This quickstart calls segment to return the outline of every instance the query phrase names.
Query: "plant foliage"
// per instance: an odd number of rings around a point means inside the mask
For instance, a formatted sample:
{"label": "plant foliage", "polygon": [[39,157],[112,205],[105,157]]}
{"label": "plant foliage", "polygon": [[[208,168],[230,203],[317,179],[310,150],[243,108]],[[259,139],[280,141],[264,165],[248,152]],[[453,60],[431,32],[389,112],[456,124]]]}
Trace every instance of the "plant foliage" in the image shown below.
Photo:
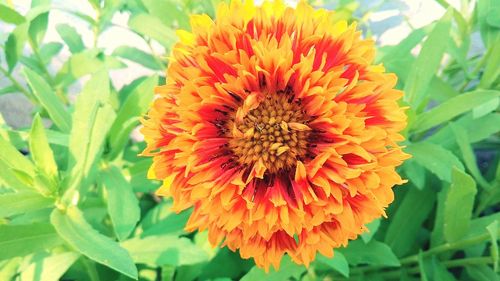
{"label": "plant foliage", "polygon": [[[218,1],[144,0],[88,0],[94,13],[88,14],[60,6],[61,1],[33,0],[29,11],[16,10],[11,1],[0,1],[0,33],[0,71],[0,95],[12,93],[25,96],[35,107],[31,127],[13,128],[0,117],[0,280],[197,280],[388,280],[485,281],[500,280],[498,246],[500,210],[500,0],[463,1],[460,9],[451,6],[444,0],[435,1],[448,10],[441,19],[425,27],[412,30],[399,44],[379,47],[378,60],[399,77],[398,88],[404,90],[409,119],[405,150],[414,156],[399,169],[409,183],[395,188],[395,201],[387,211],[387,218],[375,221],[369,225],[370,232],[338,250],[332,260],[320,255],[309,268],[296,265],[287,258],[282,261],[280,270],[266,273],[227,249],[214,249],[209,246],[206,233],[187,233],[182,230],[190,211],[174,215],[169,209],[171,202],[153,195],[160,183],[147,180],[147,170],[152,160],[137,156],[145,146],[140,139],[130,137],[153,98],[153,88],[165,79],[166,57],[176,39],[175,28],[189,28],[189,13],[206,13],[213,16]],[[377,31],[406,20],[399,14],[379,24],[369,21],[371,11],[403,8],[398,0],[367,1],[340,0],[336,1],[310,1],[314,4],[337,10],[338,17],[358,21],[367,35],[377,35]],[[144,49],[124,45],[113,49],[99,47],[99,43],[113,24],[115,15],[128,15],[128,26],[122,27],[133,33]],[[53,11],[62,12],[85,23],[93,37],[88,43],[71,23],[59,24],[53,29],[62,39],[54,43],[45,40]],[[138,78],[120,88],[109,76],[114,70],[139,66],[149,69],[151,75]],[[71,95],[76,86],[81,88],[77,95]],[[473,43],[480,46],[480,51],[473,51]],[[63,49],[70,55],[61,56]]]}

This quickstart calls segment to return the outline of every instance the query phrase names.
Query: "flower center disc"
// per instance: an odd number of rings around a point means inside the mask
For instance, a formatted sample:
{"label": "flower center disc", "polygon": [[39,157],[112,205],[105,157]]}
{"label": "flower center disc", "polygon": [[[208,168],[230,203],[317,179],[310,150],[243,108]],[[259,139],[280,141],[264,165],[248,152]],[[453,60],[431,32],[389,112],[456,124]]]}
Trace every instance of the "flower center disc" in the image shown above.
{"label": "flower center disc", "polygon": [[261,158],[269,174],[274,174],[282,170],[286,170],[294,168],[297,160],[303,158],[307,151],[307,138],[309,133],[305,114],[300,105],[300,102],[293,102],[289,96],[285,94],[268,95],[256,108],[252,110],[240,121],[230,122],[231,126],[234,124],[238,130],[245,135],[242,137],[231,137],[229,143],[229,147],[237,157],[240,164],[250,166]]}

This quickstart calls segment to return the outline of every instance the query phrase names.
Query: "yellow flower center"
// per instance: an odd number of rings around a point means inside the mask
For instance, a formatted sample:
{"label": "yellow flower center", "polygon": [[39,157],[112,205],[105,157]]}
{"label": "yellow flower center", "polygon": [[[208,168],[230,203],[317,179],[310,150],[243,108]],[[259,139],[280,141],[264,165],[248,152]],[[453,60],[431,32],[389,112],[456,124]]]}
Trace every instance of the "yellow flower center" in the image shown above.
{"label": "yellow flower center", "polygon": [[269,95],[256,108],[252,110],[240,121],[228,122],[245,135],[242,137],[231,137],[229,143],[229,147],[238,158],[240,164],[250,166],[261,158],[269,173],[274,174],[280,171],[294,168],[297,160],[303,159],[307,152],[307,141],[309,133],[309,128],[306,124],[307,118],[298,101],[292,101],[289,95],[282,93]]}

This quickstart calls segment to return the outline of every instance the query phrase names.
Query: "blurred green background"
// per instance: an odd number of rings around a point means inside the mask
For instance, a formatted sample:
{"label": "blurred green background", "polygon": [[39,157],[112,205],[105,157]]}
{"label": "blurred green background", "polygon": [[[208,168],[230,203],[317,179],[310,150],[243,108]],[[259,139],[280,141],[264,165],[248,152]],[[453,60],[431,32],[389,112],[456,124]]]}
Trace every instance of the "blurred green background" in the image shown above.
{"label": "blurred green background", "polygon": [[214,249],[209,246],[206,233],[187,233],[182,230],[190,212],[175,214],[169,210],[171,200],[156,197],[153,193],[160,183],[146,178],[151,159],[136,156],[145,147],[137,128],[153,97],[153,88],[165,81],[164,72],[177,28],[189,29],[189,13],[206,13],[213,17],[218,1],[172,0],[54,0],[12,1],[0,0],[0,173],[0,280],[219,280],[357,280],[498,281],[500,200],[500,112],[500,0],[459,1],[431,0],[410,1],[394,0],[360,0],[308,1],[313,5],[337,11],[337,17],[357,22],[364,35],[375,39],[378,47],[377,61],[399,76],[398,87],[407,93],[402,105],[409,106],[406,150],[414,156],[401,167],[400,172],[410,182],[395,189],[396,199],[388,210],[388,218],[374,221],[369,225],[370,231],[337,252],[332,260],[319,255],[309,268],[298,266],[285,257],[279,270],[266,273],[227,249]]}

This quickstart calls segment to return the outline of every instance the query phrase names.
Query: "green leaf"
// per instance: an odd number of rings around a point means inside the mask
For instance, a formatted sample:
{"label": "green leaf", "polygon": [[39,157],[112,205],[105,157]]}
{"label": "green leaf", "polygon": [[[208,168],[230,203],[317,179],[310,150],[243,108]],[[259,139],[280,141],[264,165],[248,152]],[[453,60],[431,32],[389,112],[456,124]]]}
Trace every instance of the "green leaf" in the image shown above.
{"label": "green leaf", "polygon": [[500,105],[500,96],[499,98],[493,99],[488,102],[481,105],[473,109],[472,114],[473,118],[475,119],[483,117],[496,110]]}
{"label": "green leaf", "polygon": [[479,0],[476,7],[477,13],[476,17],[479,24],[479,28],[481,36],[486,47],[489,48],[493,47],[494,43],[500,36],[500,29],[494,26],[496,24],[491,25],[492,19],[490,15],[494,15],[493,12],[500,10],[500,2],[496,0]]}
{"label": "green leaf", "polygon": [[48,5],[49,9],[50,7],[51,0],[32,0],[31,2],[31,6],[32,10],[36,9],[37,8],[41,8],[45,9]]}
{"label": "green leaf", "polygon": [[162,235],[160,236],[150,236],[143,238],[134,238],[121,243],[124,248],[128,250],[136,263],[142,263],[159,266],[164,265],[171,265],[176,266],[194,264],[200,263],[208,260],[208,256],[206,252],[192,243],[188,238],[180,238],[176,236],[166,235]]}
{"label": "green leaf", "polygon": [[[239,253],[231,251],[226,247],[219,249],[215,248],[215,249],[208,245],[211,250],[216,250],[217,254],[209,262],[192,266],[179,267],[178,269],[182,268],[188,268],[201,265],[203,266],[201,272],[198,276],[198,280],[209,280],[209,279],[225,277],[233,280],[237,280],[252,268],[255,264],[252,259],[242,259]],[[198,232],[195,239],[199,237],[201,238],[200,235],[204,236],[203,240],[208,244],[207,238],[208,236],[207,232]],[[180,271],[178,270],[175,272],[180,273]],[[177,277],[180,277],[178,274]]]}
{"label": "green leaf", "polygon": [[116,242],[101,234],[91,227],[84,218],[82,213],[74,206],[70,206],[64,211],[55,208],[51,215],[51,222],[54,226],[58,234],[72,247],[89,258],[95,261],[111,268],[131,278],[138,279],[137,269],[127,251],[121,247]]}
{"label": "green leaf", "polygon": [[138,78],[125,85],[119,90],[118,95],[119,100],[122,105],[128,97],[136,88],[139,85],[150,76],[142,76]]}
{"label": "green leaf", "polygon": [[[436,197],[435,192],[429,187],[420,190],[411,187],[392,216],[387,229],[384,242],[391,247],[396,255],[400,257],[406,255],[416,242],[419,230],[433,208]],[[418,209],[418,212],[414,211]]]}
{"label": "green leaf", "polygon": [[42,121],[39,115],[36,115],[34,119],[30,134],[29,140],[29,144],[30,152],[34,162],[38,169],[44,173],[49,179],[56,179],[58,174],[58,168],[56,163],[54,157],[52,150],[49,145],[48,141]]}
{"label": "green leaf", "polygon": [[47,29],[49,12],[45,12],[38,15],[33,19],[31,20],[28,31],[28,35],[30,40],[35,47],[39,46],[43,39],[45,35]]}
{"label": "green leaf", "polygon": [[485,228],[487,229],[487,230],[490,235],[491,239],[491,242],[490,253],[492,257],[493,261],[494,271],[497,272],[498,270],[499,262],[500,256],[499,258],[498,239],[498,235],[499,229],[497,220],[496,220]]}
{"label": "green leaf", "polygon": [[19,281],[58,281],[73,263],[77,260],[80,255],[76,253],[72,252],[66,252],[62,253],[43,257],[35,260],[31,263],[21,272]]}
{"label": "green leaf", "polygon": [[477,236],[485,234],[486,232],[485,230],[488,226],[496,221],[500,220],[500,212],[498,212],[493,214],[485,216],[471,220],[469,230],[466,236],[465,235],[466,238],[477,237]]}
{"label": "green leaf", "polygon": [[139,117],[147,111],[148,107],[153,99],[155,86],[158,84],[158,75],[153,75],[139,84],[127,98],[121,108],[110,130],[110,146],[112,150],[110,156],[111,160],[112,159],[122,152],[129,138],[131,132],[139,123]]}
{"label": "green leaf", "polygon": [[128,237],[135,227],[140,218],[140,214],[139,203],[130,185],[117,167],[111,166],[110,168],[102,172],[100,178],[104,188],[107,193],[107,200],[108,212],[114,227],[115,232],[119,240],[122,241]]}
{"label": "green leaf", "polygon": [[318,262],[322,262],[341,274],[342,275],[346,277],[349,277],[349,267],[348,263],[343,254],[338,251],[335,251],[334,256],[333,258],[328,258],[324,256],[319,254],[317,257]]}
{"label": "green leaf", "polygon": [[20,264],[22,260],[22,258],[18,257],[17,258],[13,258],[8,260],[0,261],[0,280],[14,280],[15,276],[17,275],[17,271]]}
{"label": "green leaf", "polygon": [[76,79],[88,74],[92,74],[104,68],[104,63],[96,57],[99,55],[99,50],[95,49],[89,49],[72,55],[65,63],[61,68],[61,69],[56,76],[56,80],[60,83],[69,85]]}
{"label": "green leaf", "polygon": [[409,181],[416,187],[421,190],[424,189],[426,181],[426,172],[424,167],[419,164],[413,159],[408,159],[408,160],[404,162],[403,169],[404,172]]}
{"label": "green leaf", "polygon": [[37,59],[35,55],[31,55],[33,56],[21,56],[19,59],[19,60],[24,66],[24,68],[28,68],[32,70],[37,73],[41,74],[44,73],[43,64]]}
{"label": "green leaf", "polygon": [[0,195],[0,218],[2,218],[20,214],[50,207],[54,205],[54,199],[45,197],[37,193],[31,192],[21,192],[17,193],[9,193]]}
{"label": "green leaf", "polygon": [[69,114],[66,110],[64,106],[51,88],[44,79],[29,68],[24,68],[23,73],[34,94],[40,103],[47,111],[52,120],[61,131],[65,132],[69,132],[71,127],[71,118]]}
{"label": "green leaf", "polygon": [[[337,251],[341,251],[349,263],[349,264],[354,266],[359,265],[365,264],[376,265],[381,265],[395,267],[401,266],[399,260],[388,245],[382,242],[377,241],[373,240],[366,244],[360,240],[356,240],[350,242],[347,248],[343,249],[338,249]],[[392,247],[393,250],[397,248]]]}
{"label": "green leaf", "polygon": [[431,235],[430,246],[433,247],[443,244],[444,242],[443,227],[444,229],[444,212],[447,196],[450,186],[449,184],[445,184],[442,188],[437,195],[437,205],[435,213],[434,226]]}
{"label": "green leaf", "polygon": [[[149,13],[153,15],[159,19],[167,26],[177,26],[182,29],[189,29],[189,18],[186,9],[182,9],[179,4],[174,1],[152,0],[144,0],[143,3],[146,7]],[[197,5],[202,5],[201,3]]]}
{"label": "green leaf", "polygon": [[431,99],[441,103],[448,100],[449,99],[459,95],[459,92],[454,89],[452,85],[451,85],[446,81],[439,77],[435,76],[432,80],[429,86],[428,91],[428,96],[433,98]]}
{"label": "green leaf", "polygon": [[368,229],[369,230],[361,234],[361,237],[364,242],[367,243],[371,240],[377,231],[380,225],[380,219],[376,219],[371,222],[367,224],[366,225],[366,226]]}
{"label": "green leaf", "polygon": [[437,73],[440,67],[441,60],[444,54],[450,39],[451,18],[452,10],[449,10],[435,26],[422,46],[420,53],[411,68],[404,87],[406,101],[414,108],[418,108],[424,99],[429,85],[435,73]]}
{"label": "green leaf", "polygon": [[284,256],[281,262],[279,270],[275,270],[274,268],[271,268],[268,273],[261,269],[255,266],[245,275],[239,281],[253,281],[257,280],[268,281],[279,281],[288,280],[292,277],[298,280],[300,276],[306,269],[302,266],[300,266],[294,263],[288,256]]}
{"label": "green leaf", "polygon": [[421,43],[424,38],[427,34],[425,28],[420,28],[412,31],[409,35],[396,45],[387,47],[382,47],[383,50],[387,49],[387,51],[383,52],[383,55],[379,62],[384,62],[385,65],[389,60],[389,63],[396,60],[400,60],[406,56],[410,54],[411,50],[418,44]]}
{"label": "green leaf", "polygon": [[486,265],[466,265],[465,268],[467,272],[467,274],[473,279],[471,280],[480,281],[499,281],[500,279],[497,273],[494,272],[493,269]]}
{"label": "green leaf", "polygon": [[118,60],[112,57],[103,54],[100,49],[94,48],[92,49],[87,49],[72,55],[64,64],[56,76],[56,82],[61,85],[65,86],[69,86],[77,79],[88,74],[94,74],[100,71],[107,71],[111,69],[121,68],[124,65]]}
{"label": "green leaf", "polygon": [[46,132],[49,143],[54,144],[61,146],[67,147],[69,142],[69,135],[61,132],[48,129],[46,129],[45,132]]}
{"label": "green leaf", "polygon": [[18,61],[19,57],[19,55],[17,49],[17,41],[18,41],[16,36],[15,33],[10,33],[5,43],[5,56],[9,72],[13,72],[12,71],[15,67]]}
{"label": "green leaf", "polygon": [[465,169],[460,161],[454,154],[438,145],[432,143],[426,142],[420,142],[418,143],[413,143],[406,148],[406,152],[412,155],[414,160],[423,167],[424,167],[434,174],[440,179],[451,183],[451,168],[456,167],[462,170]]}
{"label": "green leaf", "polygon": [[422,276],[422,280],[437,281],[457,281],[454,277],[438,260],[434,255],[432,258],[423,259],[421,254],[419,256],[419,267],[424,270],[421,271]]}
{"label": "green leaf", "polygon": [[477,160],[474,152],[470,144],[470,140],[468,138],[467,133],[464,128],[454,123],[453,122],[450,126],[453,132],[456,141],[460,149],[465,165],[472,175],[481,186],[488,188],[491,186],[482,175],[477,165]]}
{"label": "green leaf", "polygon": [[26,19],[16,11],[7,6],[3,4],[0,4],[0,20],[4,21],[4,22],[18,25],[19,24],[23,23]]}
{"label": "green leaf", "polygon": [[35,176],[35,170],[34,166],[31,161],[27,160],[29,159],[23,155],[11,144],[2,137],[0,135],[0,151],[3,153],[0,153],[0,162],[2,162],[9,167],[14,170],[21,171],[31,177]]}
{"label": "green leaf", "polygon": [[[486,61],[486,65],[478,87],[480,88],[487,89],[491,87],[495,82],[500,75],[500,67],[498,67],[500,64],[500,32],[495,42],[487,52],[488,60]],[[500,6],[497,11],[500,13]],[[497,16],[500,20],[500,15],[499,17],[497,13]]]}
{"label": "green leaf", "polygon": [[59,245],[63,242],[59,237],[52,226],[46,223],[38,223],[40,224],[18,225],[0,225],[0,250],[0,260],[6,259],[14,257],[27,255],[45,249],[49,249],[55,246]]}
{"label": "green leaf", "polygon": [[134,47],[126,46],[120,46],[113,51],[112,55],[121,57],[142,65],[148,68],[155,70],[164,70],[165,66],[158,62],[152,55]]}
{"label": "green leaf", "polygon": [[[488,138],[494,134],[500,131],[500,126],[496,125],[500,123],[500,113],[492,113],[485,116],[475,119],[472,116],[472,114],[468,114],[456,121],[454,123],[464,128],[467,134],[467,137],[471,143],[475,143],[483,140]],[[429,137],[428,140],[433,143],[438,144],[444,147],[448,147],[454,144],[454,139],[449,136],[453,134],[450,124],[439,130],[437,133]],[[481,124],[481,126],[477,126],[477,124]]]}
{"label": "green leaf", "polygon": [[425,261],[421,250],[419,250],[418,257],[418,268],[420,273],[421,271],[421,276],[420,280],[423,281],[430,281],[426,273],[425,265]]}
{"label": "green leaf", "polygon": [[[455,61],[457,65],[455,66],[459,67],[469,76],[468,71],[469,67],[468,66],[469,62],[467,59],[468,52],[471,44],[469,27],[467,23],[460,13],[454,9],[454,15],[455,19],[461,18],[461,21],[456,20],[459,30],[463,30],[464,32],[460,31],[457,33],[461,33],[456,37],[460,37],[459,42],[456,42],[456,40],[451,40],[449,44],[448,52]],[[432,94],[428,96],[433,97]]]}
{"label": "green leaf", "polygon": [[[75,110],[73,114],[73,125],[70,136],[69,149],[68,167],[71,171],[69,189],[75,189],[83,181],[90,181],[91,174],[91,170],[103,151],[106,135],[115,117],[115,114],[109,102],[110,92],[110,84],[108,76],[106,72],[102,71],[95,74],[91,77],[78,97],[75,106]],[[72,195],[69,192],[64,199],[67,202]]]}
{"label": "green leaf", "polygon": [[480,105],[491,102],[491,100],[496,99],[500,96],[500,91],[486,90],[476,90],[476,91],[465,93],[450,99],[446,101],[434,108],[417,116],[417,118],[411,128],[414,133],[423,132],[464,113],[471,110]]}
{"label": "green leaf", "polygon": [[500,28],[500,17],[498,16],[500,13],[500,6],[497,7],[489,11],[487,16],[486,21],[490,26]]}
{"label": "green leaf", "polygon": [[[11,166],[10,166],[2,159],[0,159],[0,171],[2,171],[0,174],[0,186],[3,186],[12,189],[18,190],[20,191],[33,189],[31,185],[26,183],[17,176],[15,170],[12,170]],[[0,140],[1,142],[1,138],[0,136]]]}
{"label": "green leaf", "polygon": [[49,64],[52,58],[56,55],[62,50],[63,46],[64,45],[58,42],[50,42],[41,46],[39,53],[40,52],[41,57],[44,64]]}
{"label": "green leaf", "polygon": [[156,190],[160,186],[159,182],[147,179],[147,174],[152,162],[151,158],[138,161],[132,166],[130,166],[129,171],[131,177],[130,182],[135,192],[150,192]]}
{"label": "green leaf", "polygon": [[25,21],[25,23],[18,25],[9,35],[5,44],[5,55],[10,73],[14,69],[18,61],[19,57],[21,57],[23,53],[25,44],[28,39],[28,31],[29,23]]}
{"label": "green leaf", "polygon": [[476,193],[476,184],[472,177],[460,170],[453,168],[452,173],[452,182],[445,201],[444,210],[444,227],[443,231],[445,239],[449,242],[454,242],[461,239],[467,232],[469,227]]}
{"label": "green leaf", "polygon": [[167,213],[164,218],[154,220],[152,225],[147,225],[146,220],[150,218],[145,218],[145,220],[141,221],[142,227],[144,228],[141,237],[167,234],[172,235],[177,235],[185,233],[184,226],[189,218],[191,214],[191,210],[185,210],[178,214],[177,214],[169,209]]}
{"label": "green leaf", "polygon": [[140,34],[156,40],[166,48],[169,48],[177,39],[172,29],[164,25],[160,19],[154,16],[146,14],[139,14],[134,16],[129,20],[128,24],[131,29],[136,32]]}
{"label": "green leaf", "polygon": [[67,24],[62,23],[56,26],[56,30],[68,47],[71,53],[78,53],[84,50],[85,48],[81,35],[77,32],[75,28]]}

